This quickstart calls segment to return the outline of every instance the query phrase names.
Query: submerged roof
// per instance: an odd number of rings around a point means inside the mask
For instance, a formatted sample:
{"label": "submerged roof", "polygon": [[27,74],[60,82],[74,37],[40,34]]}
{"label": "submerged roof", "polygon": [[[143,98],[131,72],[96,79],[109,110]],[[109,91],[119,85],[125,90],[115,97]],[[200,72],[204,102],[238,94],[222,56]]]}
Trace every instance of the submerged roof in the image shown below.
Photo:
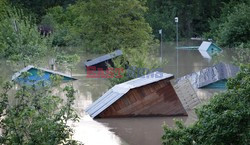
{"label": "submerged roof", "polygon": [[186,110],[190,110],[195,109],[193,108],[201,103],[201,102],[196,93],[189,80],[187,79],[183,79],[173,86],[175,90],[177,95],[182,103],[182,104],[185,109]]}
{"label": "submerged roof", "polygon": [[203,58],[207,58],[207,59],[211,60],[212,58],[211,54],[207,51],[205,51],[199,50],[199,51]]}
{"label": "submerged roof", "polygon": [[109,90],[98,99],[86,109],[86,112],[93,118],[95,117],[111,105],[119,99],[129,91],[129,90],[143,86],[169,78],[173,78],[174,76],[171,74],[164,73],[162,72],[157,72],[157,71],[144,76],[142,76],[140,77],[123,83],[116,85]]}
{"label": "submerged roof", "polygon": [[[36,67],[34,66],[30,65],[22,69],[18,72],[15,73],[12,77],[12,81],[23,81],[19,79],[23,79],[24,78],[20,78],[21,74],[24,72],[28,72],[34,70],[36,70],[44,72],[50,74],[59,75],[63,77],[68,78],[70,80],[77,80],[69,75],[59,72],[43,68]],[[29,76],[28,80],[29,79],[31,79],[33,82],[38,81],[45,79],[49,79],[50,75],[42,75],[44,76],[39,77],[41,76],[37,77],[39,76]],[[36,73],[38,72],[33,72]],[[31,74],[34,75],[36,74]]]}
{"label": "submerged roof", "polygon": [[86,66],[90,66],[103,62],[114,58],[122,55],[122,51],[121,50],[117,50],[113,52],[99,57],[85,62],[85,64]]}
{"label": "submerged roof", "polygon": [[221,48],[220,48],[211,42],[205,41],[203,41],[199,48],[198,49],[198,50],[203,51],[207,51],[211,45],[212,45],[218,49],[221,50]]}
{"label": "submerged roof", "polygon": [[190,81],[194,88],[201,88],[213,83],[230,78],[235,77],[238,71],[239,71],[239,67],[230,64],[220,63],[213,66],[205,68],[197,72],[192,73],[177,79],[177,82],[184,79],[188,79]]}

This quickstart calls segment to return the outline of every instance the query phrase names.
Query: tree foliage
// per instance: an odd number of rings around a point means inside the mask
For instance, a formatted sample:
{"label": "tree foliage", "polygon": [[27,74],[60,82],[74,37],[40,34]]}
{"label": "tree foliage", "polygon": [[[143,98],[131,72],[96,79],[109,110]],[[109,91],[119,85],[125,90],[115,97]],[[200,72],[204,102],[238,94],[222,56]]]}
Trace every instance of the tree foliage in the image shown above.
{"label": "tree foliage", "polygon": [[234,12],[233,12],[227,16],[226,21],[220,25],[220,28],[218,32],[218,42],[222,45],[232,46],[236,46],[242,43],[245,43],[249,42],[250,34],[250,10],[250,4],[248,4],[242,3],[244,4],[240,4],[234,7]]}
{"label": "tree foliage", "polygon": [[70,4],[72,4],[77,0],[9,0],[12,4],[16,6],[21,7],[34,14],[38,20],[40,20],[42,16],[46,14],[46,10],[53,7],[57,6],[61,6],[66,7]]}
{"label": "tree foliage", "polygon": [[221,13],[219,17],[215,17],[211,18],[210,23],[209,21],[210,27],[209,25],[210,31],[206,33],[205,32],[205,36],[213,39],[219,43],[220,45],[225,46],[234,47],[240,45],[241,43],[245,43],[249,40],[246,39],[249,37],[249,17],[248,19],[249,12],[249,8],[250,4],[248,0],[242,0],[236,1],[232,0],[232,1],[223,4],[220,9],[221,9]]}
{"label": "tree foliage", "polygon": [[221,8],[224,6],[223,3],[227,3],[231,0],[208,0],[210,1],[204,0],[177,0],[179,1],[173,0],[147,0],[147,5],[149,9],[145,17],[147,21],[153,29],[154,34],[158,37],[158,30],[163,29],[164,39],[171,40],[175,39],[175,26],[174,17],[179,16],[179,29],[180,37],[188,38],[196,36],[200,37],[206,32],[210,31],[209,25],[210,19],[220,17]]}
{"label": "tree foliage", "polygon": [[0,96],[0,110],[1,120],[0,125],[2,132],[0,139],[0,144],[39,144],[43,145],[70,144],[78,144],[78,142],[72,139],[73,130],[66,124],[70,120],[76,121],[78,117],[72,106],[74,102],[75,98],[75,90],[70,86],[65,87],[63,90],[66,96],[66,100],[64,100],[60,97],[52,94],[51,89],[45,88],[41,88],[38,90],[32,87],[24,86],[19,89],[13,93],[12,91],[13,83],[7,83],[4,87]]}
{"label": "tree foliage", "polygon": [[79,46],[83,45],[83,40],[81,28],[80,29],[79,25],[84,22],[77,22],[75,21],[80,14],[73,11],[73,7],[75,6],[70,6],[65,9],[64,8],[60,6],[58,6],[48,9],[47,14],[44,16],[43,17],[41,22],[40,25],[45,26],[46,26],[53,29],[53,45],[56,46]]}
{"label": "tree foliage", "polygon": [[233,52],[234,55],[232,56],[234,63],[238,64],[238,65],[242,63],[244,64],[245,63],[249,63],[250,61],[250,43],[242,43],[242,44],[236,47],[235,48]]}
{"label": "tree foliage", "polygon": [[240,71],[235,79],[230,79],[227,84],[227,91],[214,96],[208,104],[203,106],[196,111],[199,120],[192,125],[193,126],[185,127],[181,122],[177,122],[177,129],[171,129],[164,125],[164,134],[162,137],[163,144],[170,145],[192,145],[190,144],[198,145],[230,145],[244,145],[249,144],[250,140],[250,109],[249,111],[250,103],[250,64],[242,66]]}
{"label": "tree foliage", "polygon": [[31,17],[24,15],[23,10],[8,6],[5,6],[3,16],[2,14],[3,19],[0,20],[0,47],[2,51],[1,56],[10,60],[13,60],[17,62],[20,61],[24,63],[24,64],[30,62],[37,61],[39,57],[44,56],[46,52],[50,46],[48,39],[41,36],[36,25],[33,23],[33,19]]}
{"label": "tree foliage", "polygon": [[68,7],[65,11],[60,7],[56,7],[49,10],[48,15],[51,15],[57,23],[62,29],[58,31],[63,31],[65,35],[61,34],[64,41],[68,39],[68,42],[72,42],[72,40],[82,40],[86,49],[91,52],[108,52],[114,50],[123,48],[126,49],[139,49],[143,45],[151,43],[153,40],[151,33],[151,28],[148,23],[145,22],[144,16],[145,10],[146,12],[145,2],[137,0],[119,0],[115,1],[109,0],[105,1],[99,0],[95,0],[91,1],[79,1],[75,4]]}

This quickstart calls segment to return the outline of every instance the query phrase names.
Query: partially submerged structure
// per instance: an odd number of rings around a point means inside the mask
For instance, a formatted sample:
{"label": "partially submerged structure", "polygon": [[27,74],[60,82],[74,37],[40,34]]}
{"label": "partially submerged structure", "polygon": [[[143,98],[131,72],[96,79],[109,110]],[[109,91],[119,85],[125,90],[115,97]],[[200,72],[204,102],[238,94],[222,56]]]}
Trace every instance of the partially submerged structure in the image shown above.
{"label": "partially submerged structure", "polygon": [[207,58],[205,59],[211,60],[212,58],[212,54],[208,53],[210,52],[204,51],[199,51],[203,58]]}
{"label": "partially submerged structure", "polygon": [[176,84],[173,86],[179,98],[182,103],[184,108],[186,109],[184,110],[191,110],[195,108],[195,107],[201,103],[201,101],[198,97],[196,93],[189,80],[185,79],[181,80]]}
{"label": "partially submerged structure", "polygon": [[98,118],[121,117],[148,116],[168,116],[183,115],[187,115],[187,113],[183,106],[174,89],[170,81],[170,80],[174,78],[173,74],[168,74],[160,72],[153,72],[153,73],[119,84],[114,86],[87,108],[86,111],[92,118]]}
{"label": "partially submerged structure", "polygon": [[203,41],[201,45],[200,45],[198,49],[204,58],[209,58],[210,60],[212,55],[220,53],[222,50],[222,49],[213,43],[212,42],[204,41]]}
{"label": "partially submerged structure", "polygon": [[230,78],[235,77],[238,71],[239,71],[239,67],[230,64],[220,63],[213,66],[205,68],[197,72],[192,73],[178,79],[177,82],[184,79],[188,79],[191,83],[194,88],[200,88],[217,89],[225,89],[226,87],[226,83],[229,77]]}
{"label": "partially submerged structure", "polygon": [[198,46],[179,46],[181,47],[176,47],[176,49],[187,50],[196,50],[200,47]]}
{"label": "partially submerged structure", "polygon": [[94,59],[88,60],[85,62],[85,66],[88,70],[89,67],[96,68],[96,70],[100,69],[105,70],[108,68],[108,64],[112,66],[114,66],[114,64],[112,60],[113,59],[117,57],[122,55],[122,51],[121,50],[117,50],[113,52],[99,57]]}
{"label": "partially submerged structure", "polygon": [[[53,71],[48,69],[35,67],[31,65],[29,65],[13,75],[12,77],[12,81],[14,81],[18,83],[20,85],[30,85],[28,86],[38,85],[47,86],[51,84],[52,82],[51,77],[56,75],[60,76],[63,82],[66,82],[76,80],[76,79],[70,76],[59,72]],[[26,75],[22,75],[26,72],[28,72],[28,74]]]}

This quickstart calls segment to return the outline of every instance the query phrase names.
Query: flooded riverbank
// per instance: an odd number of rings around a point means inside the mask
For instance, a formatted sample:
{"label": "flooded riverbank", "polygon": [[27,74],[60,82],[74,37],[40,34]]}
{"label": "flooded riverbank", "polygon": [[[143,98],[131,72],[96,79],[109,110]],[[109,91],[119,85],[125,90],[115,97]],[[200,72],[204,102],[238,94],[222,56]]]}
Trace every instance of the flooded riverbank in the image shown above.
{"label": "flooded riverbank", "polygon": [[[142,145],[156,145],[161,144],[161,138],[163,131],[162,126],[165,122],[169,127],[174,127],[174,119],[181,119],[187,124],[191,124],[196,118],[194,112],[190,111],[189,116],[171,117],[150,117],[128,118],[123,118],[101,119],[94,120],[87,115],[84,111],[86,108],[109,89],[107,80],[99,78],[87,78],[83,62],[91,57],[87,54],[83,54],[81,57],[81,61],[73,72],[73,76],[79,79],[73,83],[74,86],[77,91],[77,95],[75,103],[75,108],[81,117],[80,122],[71,124],[75,130],[74,138],[82,142],[86,145]],[[217,62],[221,61],[226,62],[230,62],[230,58],[232,54],[228,53],[225,49],[223,52],[223,57],[210,60],[203,58],[198,50],[178,50],[178,67],[177,64],[177,52],[175,48],[175,43],[164,43],[163,48],[163,54],[162,56],[168,60],[167,64],[163,66],[163,71],[167,73],[171,73],[179,77],[212,65]],[[208,100],[214,93],[220,90],[196,90],[200,99],[204,101]],[[10,78],[12,70],[5,65],[1,65],[2,69],[2,74]],[[180,43],[179,46],[198,45],[202,42],[194,42],[192,43]]]}

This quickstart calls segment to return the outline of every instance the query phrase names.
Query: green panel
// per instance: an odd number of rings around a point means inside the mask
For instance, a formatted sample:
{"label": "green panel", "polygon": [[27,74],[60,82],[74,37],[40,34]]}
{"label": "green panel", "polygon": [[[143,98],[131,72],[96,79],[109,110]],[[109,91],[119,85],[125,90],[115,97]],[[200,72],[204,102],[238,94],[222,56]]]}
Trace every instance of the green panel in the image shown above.
{"label": "green panel", "polygon": [[199,46],[183,46],[179,47],[176,47],[176,49],[190,50],[198,50]]}
{"label": "green panel", "polygon": [[208,50],[209,54],[213,54],[212,55],[216,53],[218,53],[222,51],[222,49],[217,46],[213,44],[211,44],[208,49],[207,52]]}
{"label": "green panel", "polygon": [[226,86],[227,80],[220,80],[222,81],[218,81],[216,82],[203,87],[201,88],[208,89],[226,89]]}

